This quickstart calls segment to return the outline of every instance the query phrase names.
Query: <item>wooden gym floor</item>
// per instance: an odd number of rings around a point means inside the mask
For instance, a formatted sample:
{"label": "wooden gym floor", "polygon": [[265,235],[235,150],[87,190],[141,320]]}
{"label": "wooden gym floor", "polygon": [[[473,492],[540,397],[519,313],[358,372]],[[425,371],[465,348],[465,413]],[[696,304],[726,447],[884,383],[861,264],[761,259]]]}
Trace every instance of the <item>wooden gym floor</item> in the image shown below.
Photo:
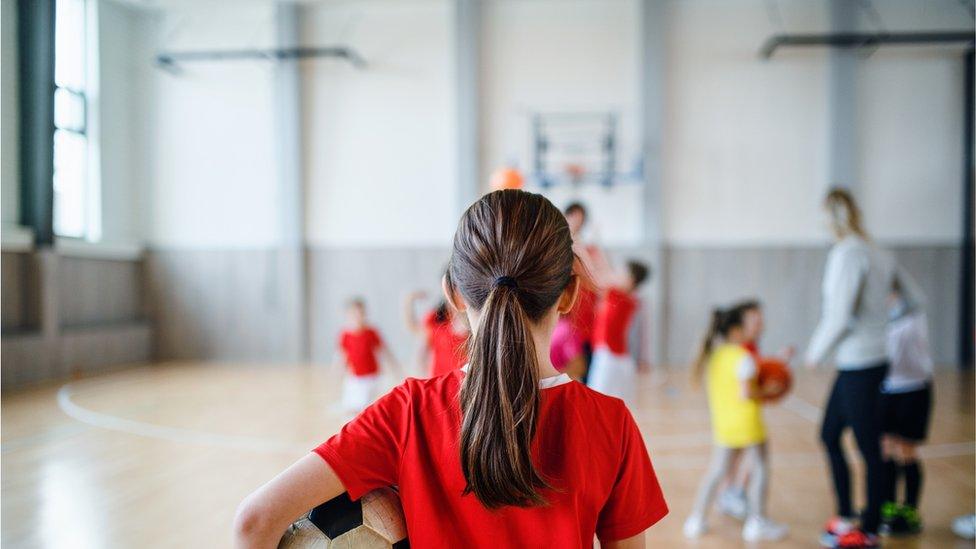
{"label": "wooden gym floor", "polygon": [[[324,368],[198,363],[168,363],[136,368],[83,380],[2,395],[2,546],[7,547],[127,548],[132,547],[229,547],[230,524],[236,506],[243,496],[336,431],[344,420],[332,407],[339,386]],[[671,508],[671,514],[647,534],[650,547],[742,547],[736,521],[713,514],[712,533],[692,544],[681,537],[681,525],[711,450],[707,410],[702,394],[688,389],[680,372],[671,385],[657,385],[644,378],[637,416]],[[792,526],[791,538],[774,547],[814,547],[819,526],[832,510],[827,469],[817,441],[818,420],[831,375],[827,371],[800,375],[793,397],[767,410],[772,449],[771,516]],[[922,509],[927,529],[921,536],[887,546],[920,548],[973,547],[972,543],[957,540],[948,529],[955,515],[974,512],[974,433],[973,378],[950,371],[938,374],[931,440],[924,453],[926,472]]]}

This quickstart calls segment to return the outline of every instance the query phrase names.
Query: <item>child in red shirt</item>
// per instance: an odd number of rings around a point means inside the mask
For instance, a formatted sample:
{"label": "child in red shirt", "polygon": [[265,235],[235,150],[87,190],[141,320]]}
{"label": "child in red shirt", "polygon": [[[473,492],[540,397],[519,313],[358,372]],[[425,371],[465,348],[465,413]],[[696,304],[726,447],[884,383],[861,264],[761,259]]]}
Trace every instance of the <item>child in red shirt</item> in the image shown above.
{"label": "child in red shirt", "polygon": [[645,281],[649,274],[648,268],[640,262],[628,261],[624,272],[617,274],[610,284],[597,308],[594,330],[594,355],[587,384],[594,389],[609,395],[624,399],[625,402],[632,403],[635,396],[637,369],[636,363],[628,348],[627,340],[632,320],[639,306],[639,302],[635,294],[638,287]]}
{"label": "child in red shirt", "polygon": [[347,412],[359,412],[375,400],[379,376],[379,357],[383,357],[392,367],[396,368],[396,362],[385,346],[378,332],[366,323],[365,304],[362,299],[356,298],[351,300],[347,308],[347,324],[340,334],[335,362],[341,362],[348,375],[345,376],[342,406]]}
{"label": "child in red shirt", "polygon": [[559,316],[572,308],[580,282],[572,272],[573,256],[568,227],[557,209],[542,196],[518,190],[504,190],[486,194],[466,211],[456,232],[450,268],[442,283],[451,306],[467,315],[473,333],[467,367],[429,380],[408,380],[377,401],[335,435],[241,503],[235,522],[236,543],[242,547],[273,547],[289,523],[306,510],[347,490],[353,500],[372,490],[389,485],[398,485],[410,544],[419,547],[593,547],[595,535],[603,548],[644,547],[643,532],[669,512],[637,425],[622,401],[596,392],[558,372],[549,361],[549,340]]}
{"label": "child in red shirt", "polygon": [[405,322],[410,331],[425,338],[421,353],[420,363],[426,366],[428,377],[436,377],[460,368],[467,362],[466,346],[469,333],[466,323],[462,316],[454,314],[446,302],[442,301],[432,310],[425,315],[422,321],[418,321],[415,316],[416,302],[424,297],[424,292],[412,292],[407,299],[404,312]]}

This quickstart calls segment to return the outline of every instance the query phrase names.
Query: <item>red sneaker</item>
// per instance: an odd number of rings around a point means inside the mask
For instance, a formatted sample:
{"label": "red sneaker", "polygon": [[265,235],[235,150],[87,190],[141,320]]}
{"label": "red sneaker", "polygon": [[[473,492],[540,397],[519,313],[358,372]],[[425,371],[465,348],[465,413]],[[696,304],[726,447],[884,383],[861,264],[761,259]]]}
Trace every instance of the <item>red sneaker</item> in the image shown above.
{"label": "red sneaker", "polygon": [[839,536],[834,547],[838,549],[872,549],[880,546],[879,537],[874,534],[869,534],[857,529]]}
{"label": "red sneaker", "polygon": [[824,547],[832,548],[837,546],[837,542],[840,536],[847,534],[856,529],[855,524],[850,520],[839,516],[831,518],[825,525],[823,532],[820,537],[820,545]]}

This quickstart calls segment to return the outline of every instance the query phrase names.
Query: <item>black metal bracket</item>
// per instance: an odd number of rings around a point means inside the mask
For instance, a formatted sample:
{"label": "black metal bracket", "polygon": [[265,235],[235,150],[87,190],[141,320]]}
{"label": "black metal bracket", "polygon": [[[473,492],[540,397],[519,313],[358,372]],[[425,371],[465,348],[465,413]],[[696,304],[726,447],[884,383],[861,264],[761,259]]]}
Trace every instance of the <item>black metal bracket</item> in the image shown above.
{"label": "black metal bracket", "polygon": [[971,48],[976,41],[976,32],[967,30],[958,31],[914,32],[858,33],[791,34],[781,34],[772,36],[765,41],[760,50],[760,56],[765,59],[769,59],[779,47],[801,47],[820,46],[849,48],[876,47],[888,45],[920,45],[953,44],[967,45]]}
{"label": "black metal bracket", "polygon": [[254,60],[274,60],[279,61],[323,57],[333,57],[346,60],[356,68],[360,69],[365,68],[367,62],[354,50],[344,46],[332,46],[328,47],[308,47],[260,49],[179,51],[159,53],[156,57],[157,65],[168,70],[175,70],[179,63],[206,61]]}

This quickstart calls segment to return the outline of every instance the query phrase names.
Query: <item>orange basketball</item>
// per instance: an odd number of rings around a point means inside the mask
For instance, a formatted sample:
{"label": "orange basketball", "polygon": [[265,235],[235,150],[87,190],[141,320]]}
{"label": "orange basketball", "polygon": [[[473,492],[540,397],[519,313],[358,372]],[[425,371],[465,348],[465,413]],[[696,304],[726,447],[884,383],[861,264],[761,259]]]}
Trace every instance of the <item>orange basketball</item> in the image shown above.
{"label": "orange basketball", "polygon": [[788,365],[779,358],[769,357],[761,357],[758,361],[758,380],[760,387],[765,388],[772,384],[778,385],[780,389],[767,399],[772,400],[779,399],[789,392],[792,382],[792,375]]}
{"label": "orange basketball", "polygon": [[522,174],[517,169],[509,167],[497,169],[492,175],[490,181],[490,185],[493,190],[512,189],[522,189],[524,182]]}

